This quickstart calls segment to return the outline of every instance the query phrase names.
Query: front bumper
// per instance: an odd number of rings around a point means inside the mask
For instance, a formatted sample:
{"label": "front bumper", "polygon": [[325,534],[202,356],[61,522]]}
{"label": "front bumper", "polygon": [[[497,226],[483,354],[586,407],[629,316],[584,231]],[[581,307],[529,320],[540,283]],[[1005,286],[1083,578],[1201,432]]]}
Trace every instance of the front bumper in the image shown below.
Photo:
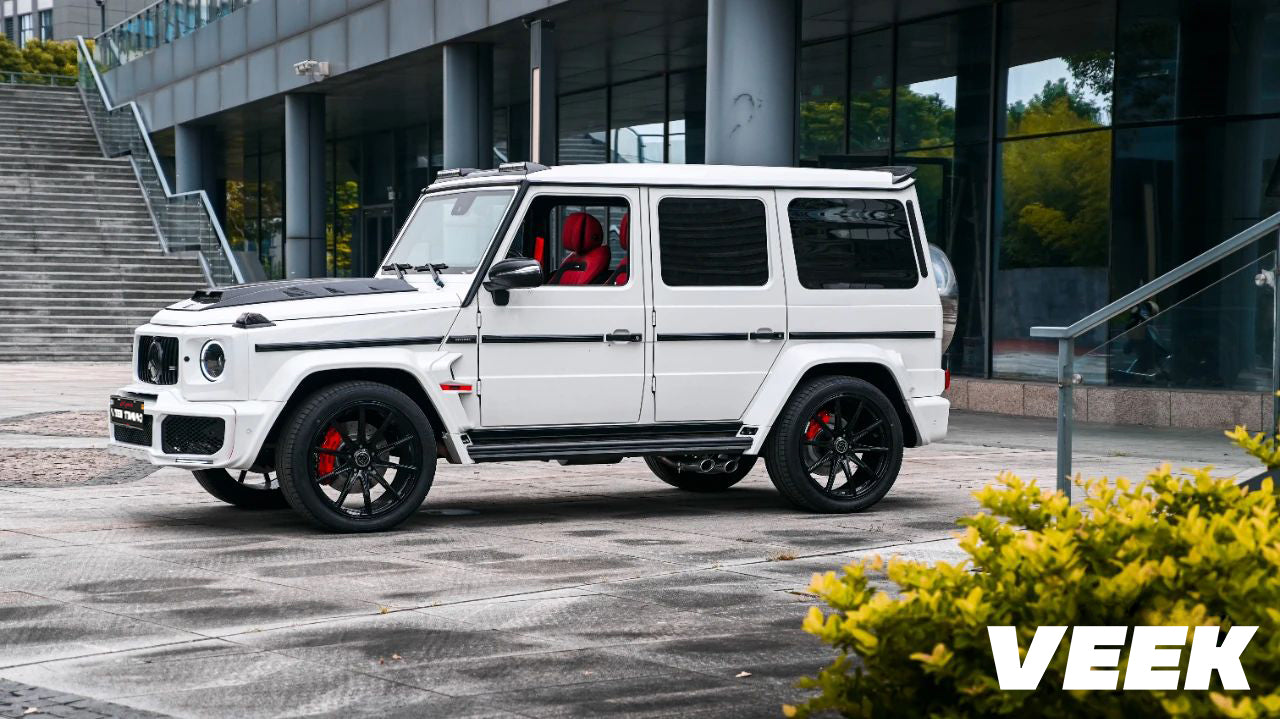
{"label": "front bumper", "polygon": [[[114,425],[109,428],[109,447],[114,452],[145,458],[157,466],[179,466],[193,469],[208,468],[248,469],[254,462],[267,433],[282,407],[281,403],[255,401],[195,402],[182,399],[174,389],[135,384],[122,388],[117,394],[141,400],[150,423],[150,437],[146,444],[120,440]],[[190,454],[165,451],[164,435],[166,418],[172,416],[222,419],[223,433],[221,446],[213,454]],[[142,439],[134,434],[133,440]]]}

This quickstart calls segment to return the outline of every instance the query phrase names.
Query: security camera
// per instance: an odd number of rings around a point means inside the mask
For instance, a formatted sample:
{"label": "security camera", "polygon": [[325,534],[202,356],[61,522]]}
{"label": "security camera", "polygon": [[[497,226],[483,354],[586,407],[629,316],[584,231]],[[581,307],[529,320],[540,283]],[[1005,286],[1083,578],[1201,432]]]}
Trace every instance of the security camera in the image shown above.
{"label": "security camera", "polygon": [[329,62],[310,59],[294,63],[293,68],[296,75],[323,78],[329,76]]}

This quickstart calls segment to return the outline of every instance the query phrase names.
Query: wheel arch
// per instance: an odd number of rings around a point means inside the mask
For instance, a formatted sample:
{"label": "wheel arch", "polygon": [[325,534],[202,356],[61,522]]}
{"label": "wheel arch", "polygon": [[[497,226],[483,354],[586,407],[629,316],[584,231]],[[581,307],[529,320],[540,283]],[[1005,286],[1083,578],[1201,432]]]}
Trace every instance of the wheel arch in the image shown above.
{"label": "wheel arch", "polygon": [[765,437],[785,405],[805,382],[820,376],[851,376],[870,382],[885,394],[902,420],[904,442],[907,447],[920,446],[921,438],[907,399],[910,395],[909,376],[899,354],[874,345],[858,344],[833,345],[814,343],[789,347],[777,361],[743,417],[743,424],[765,428],[748,454],[756,454],[762,449]]}
{"label": "wheel arch", "polygon": [[345,367],[341,368],[317,369],[301,378],[280,410],[276,415],[258,453],[273,452],[281,427],[297,406],[317,390],[335,384],[352,381],[369,381],[387,385],[405,393],[422,409],[431,423],[437,442],[441,441],[447,429],[442,416],[430,395],[417,376],[405,369],[396,367]]}
{"label": "wheel arch", "polygon": [[908,447],[919,447],[919,435],[913,418],[901,389],[892,373],[886,365],[870,362],[833,362],[812,367],[800,377],[788,398],[807,382],[816,378],[830,376],[842,376],[858,378],[867,381],[885,394],[902,420],[904,444]]}

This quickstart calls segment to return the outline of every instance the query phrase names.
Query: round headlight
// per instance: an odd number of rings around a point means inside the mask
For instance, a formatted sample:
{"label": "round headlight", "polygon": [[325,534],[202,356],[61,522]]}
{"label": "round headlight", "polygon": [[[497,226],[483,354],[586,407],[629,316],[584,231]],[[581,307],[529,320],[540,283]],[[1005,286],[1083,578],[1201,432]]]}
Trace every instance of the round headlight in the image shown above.
{"label": "round headlight", "polygon": [[207,380],[216,381],[223,373],[226,367],[226,356],[223,347],[216,341],[209,341],[202,347],[200,358],[200,368]]}

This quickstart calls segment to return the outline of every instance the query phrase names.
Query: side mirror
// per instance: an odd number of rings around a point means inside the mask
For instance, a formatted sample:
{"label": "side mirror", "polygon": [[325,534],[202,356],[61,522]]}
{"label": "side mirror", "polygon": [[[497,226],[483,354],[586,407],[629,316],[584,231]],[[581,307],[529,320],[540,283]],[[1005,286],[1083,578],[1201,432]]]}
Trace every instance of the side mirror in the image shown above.
{"label": "side mirror", "polygon": [[505,305],[509,300],[508,290],[541,286],[544,282],[542,267],[537,260],[528,258],[513,258],[500,261],[492,266],[482,286],[493,294],[496,305]]}

